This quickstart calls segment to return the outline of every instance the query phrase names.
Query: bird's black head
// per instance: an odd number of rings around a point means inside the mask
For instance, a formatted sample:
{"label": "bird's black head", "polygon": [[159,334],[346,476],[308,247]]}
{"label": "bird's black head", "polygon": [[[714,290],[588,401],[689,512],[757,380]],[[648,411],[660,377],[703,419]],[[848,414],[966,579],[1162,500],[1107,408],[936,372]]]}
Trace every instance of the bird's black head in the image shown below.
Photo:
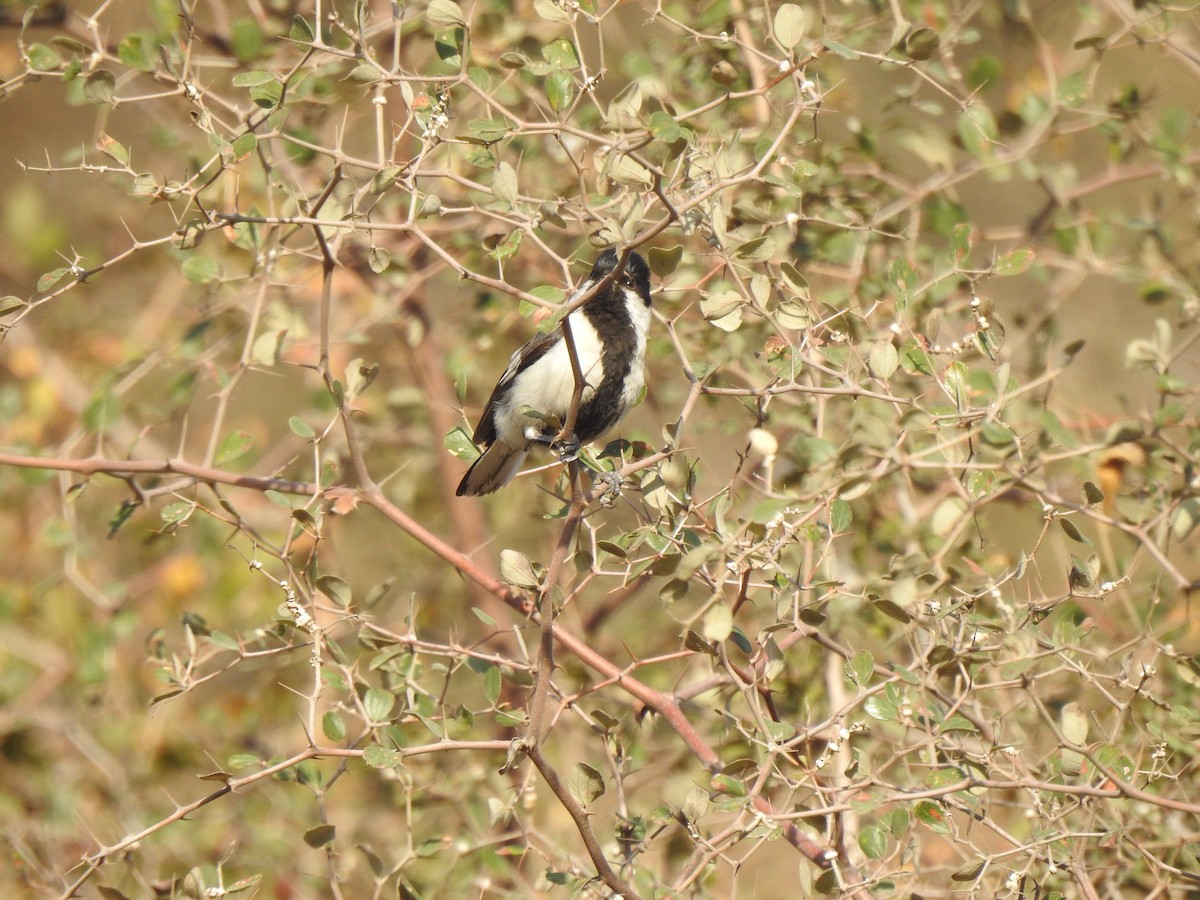
{"label": "bird's black head", "polygon": [[[635,252],[630,252],[624,270],[612,281],[615,286],[631,289],[639,295],[647,306],[651,305],[650,286],[650,270],[645,260]],[[610,248],[605,250],[598,256],[588,280],[595,283],[608,276],[616,267],[620,258],[616,249]]]}

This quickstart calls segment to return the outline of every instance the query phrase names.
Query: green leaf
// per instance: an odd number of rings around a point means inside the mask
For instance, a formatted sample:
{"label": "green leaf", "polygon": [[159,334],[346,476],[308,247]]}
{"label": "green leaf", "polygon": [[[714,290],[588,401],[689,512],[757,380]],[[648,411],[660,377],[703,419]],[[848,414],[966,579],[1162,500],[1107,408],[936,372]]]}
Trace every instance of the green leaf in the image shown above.
{"label": "green leaf", "polygon": [[1065,518],[1059,518],[1058,520],[1063,530],[1069,538],[1077,542],[1086,544],[1090,543],[1087,539],[1069,519]]}
{"label": "green leaf", "polygon": [[961,361],[955,361],[946,368],[944,375],[944,385],[947,393],[960,413],[969,410],[969,370]]}
{"label": "green leaf", "polygon": [[235,164],[249,157],[257,148],[257,135],[248,132],[235,137],[230,143],[230,151],[225,161],[229,164]]}
{"label": "green leaf", "polygon": [[993,273],[997,276],[1010,276],[1022,273],[1031,265],[1035,257],[1034,251],[1023,248],[1013,251],[997,259],[993,267]]}
{"label": "green leaf", "polygon": [[492,179],[492,188],[493,196],[511,206],[515,203],[518,197],[518,180],[514,168],[507,162],[502,160],[497,167]]}
{"label": "green leaf", "polygon": [[682,129],[676,119],[668,112],[660,110],[651,114],[648,124],[648,131],[654,137],[667,143],[673,143],[682,136]]}
{"label": "green leaf", "polygon": [[1091,77],[1080,70],[1060,76],[1057,82],[1056,97],[1063,106],[1073,109],[1081,107],[1091,99]]}
{"label": "green leaf", "polygon": [[[728,331],[736,330],[737,326],[741,324],[741,309],[745,301],[740,294],[732,291],[721,291],[703,296],[701,300],[701,313],[705,319]],[[731,328],[719,323],[730,321],[736,317],[736,324]]]}
{"label": "green leaf", "polygon": [[1152,280],[1142,284],[1139,288],[1139,295],[1144,302],[1151,305],[1155,305],[1164,302],[1172,296],[1174,291],[1170,284],[1157,280]]}
{"label": "green leaf", "polygon": [[852,523],[853,518],[852,509],[848,501],[837,499],[830,504],[830,529],[834,535],[841,534],[847,531]]}
{"label": "green leaf", "polygon": [[160,512],[161,519],[165,525],[176,525],[187,520],[195,509],[195,504],[189,501],[179,501],[163,507]]}
{"label": "green leaf", "polygon": [[921,800],[914,806],[913,812],[917,820],[936,833],[944,834],[949,832],[949,816],[941,805],[929,800]]}
{"label": "green leaf", "polygon": [[261,768],[264,762],[256,755],[248,753],[233,753],[228,759],[228,768],[235,771],[240,769]]}
{"label": "green leaf", "polygon": [[277,491],[271,490],[265,490],[263,496],[276,505],[288,510],[293,509],[293,503],[292,498],[287,495]]}
{"label": "green leaf", "polygon": [[864,650],[854,655],[849,661],[850,673],[856,684],[861,688],[868,687],[874,675],[874,658],[870,651]]}
{"label": "green leaf", "polygon": [[714,776],[711,781],[713,787],[722,793],[735,797],[745,797],[747,793],[746,785],[739,779],[731,775],[725,773]]}
{"label": "green leaf", "polygon": [[242,62],[247,62],[263,56],[266,45],[266,38],[257,21],[249,17],[240,17],[230,22],[230,46],[237,59]]}
{"label": "green leaf", "polygon": [[379,364],[366,365],[361,358],[354,358],[347,364],[344,374],[345,383],[341,403],[350,403],[369,387],[377,377],[379,372]]}
{"label": "green leaf", "polygon": [[567,70],[573,70],[578,68],[580,64],[575,48],[571,41],[565,38],[558,38],[545,45],[542,50],[543,57],[551,66]]}
{"label": "green leaf", "polygon": [[882,721],[897,721],[899,717],[898,706],[884,693],[878,693],[870,696],[864,701],[863,708],[866,713],[873,718]]}
{"label": "green leaf", "polygon": [[854,61],[860,59],[860,54],[856,51],[834,40],[826,39],[821,43],[829,50],[848,60]]}
{"label": "green leaf", "polygon": [[55,48],[43,43],[33,43],[28,47],[27,52],[29,67],[35,71],[52,71],[57,69],[62,65],[63,61],[61,54]]}
{"label": "green leaf", "polygon": [[773,235],[769,234],[755,238],[740,245],[735,251],[735,257],[752,262],[762,262],[770,258],[775,252],[775,243]]}
{"label": "green leaf", "polygon": [[472,607],[471,610],[481,621],[490,626],[496,626],[496,620],[482,610],[477,607]]}
{"label": "green leaf", "polygon": [[316,433],[313,428],[300,418],[296,416],[291,416],[288,423],[290,430],[295,434],[307,440],[314,440],[316,437]]}
{"label": "green leaf", "polygon": [[115,91],[116,81],[114,75],[107,70],[99,69],[88,75],[83,87],[83,97],[87,102],[95,104],[106,104],[112,102]]}
{"label": "green leaf", "polygon": [[974,724],[964,717],[956,714],[951,716],[942,723],[939,729],[939,733],[944,733],[952,731],[976,732],[978,730]]}
{"label": "green leaf", "polygon": [[565,71],[559,70],[552,73],[546,78],[545,87],[547,98],[552,109],[556,112],[561,112],[570,107],[575,95],[575,84],[571,75]]}
{"label": "green leaf", "polygon": [[956,262],[960,262],[968,256],[971,250],[973,235],[973,227],[967,223],[960,223],[955,225],[951,233],[950,246]]}
{"label": "green leaf", "polygon": [[143,32],[136,32],[128,35],[119,42],[117,49],[118,58],[123,65],[141,72],[152,72],[155,68],[155,48],[157,43],[151,34]]}
{"label": "green leaf", "polygon": [[382,77],[382,73],[377,65],[370,63],[361,63],[353,68],[347,76],[349,80],[364,84],[373,84],[379,82]]}
{"label": "green leaf", "polygon": [[352,592],[349,584],[342,578],[332,575],[322,575],[315,580],[316,587],[338,606],[344,609],[350,606],[352,598]]}
{"label": "green leaf", "polygon": [[104,384],[91,395],[84,409],[83,420],[86,429],[92,433],[96,433],[112,426],[121,414],[121,407],[118,399],[113,393],[108,385]]}
{"label": "green leaf", "polygon": [[553,0],[534,0],[533,7],[538,16],[548,21],[560,23],[564,23],[569,21],[569,16],[561,6]]}
{"label": "green leaf", "polygon": [[[434,47],[439,59],[448,67],[459,68],[463,65],[462,52],[465,39],[465,27],[454,27],[441,32],[435,39]],[[374,80],[380,80],[386,73],[377,69],[378,73]]]}
{"label": "green leaf", "polygon": [[0,317],[27,306],[27,302],[20,298],[12,295],[0,297]]}
{"label": "green leaf", "polygon": [[231,83],[235,87],[253,87],[273,82],[278,83],[279,79],[274,73],[263,70],[251,70],[253,71],[243,72],[234,76]]}
{"label": "green leaf", "polygon": [[605,793],[605,786],[603,778],[600,772],[585,763],[580,762],[576,764],[568,778],[568,790],[577,803],[585,808],[593,801]]}
{"label": "green leaf", "polygon": [[502,68],[510,70],[519,70],[528,67],[530,63],[529,57],[519,51],[506,51],[499,57],[499,63]]}
{"label": "green leaf", "polygon": [[899,352],[890,340],[879,340],[873,345],[870,354],[868,363],[871,374],[876,378],[882,381],[886,381],[892,377],[899,365]]}
{"label": "green leaf", "polygon": [[860,829],[858,841],[860,848],[868,859],[882,859],[887,852],[888,842],[888,834],[878,826],[873,824],[868,824]]}
{"label": "green leaf", "polygon": [[1154,422],[1156,428],[1164,429],[1182,424],[1188,414],[1190,408],[1181,401],[1170,401],[1155,411]]}
{"label": "green leaf", "polygon": [[766,729],[772,740],[778,743],[783,743],[791,739],[797,733],[795,727],[789,723],[784,721],[777,722],[769,719],[766,723]]}
{"label": "green leaf", "polygon": [[898,292],[898,298],[902,306],[907,304],[911,300],[913,291],[917,286],[918,281],[916,271],[910,261],[905,256],[897,256],[891,263],[888,276],[890,282]]}
{"label": "green leaf", "polygon": [[402,171],[402,168],[398,166],[388,166],[381,169],[372,179],[370,191],[374,194],[381,194],[392,188],[397,182]]}
{"label": "green leaf", "polygon": [[1193,498],[1186,498],[1176,508],[1171,518],[1171,526],[1172,534],[1177,541],[1182,541],[1189,536],[1200,522],[1200,500]]}
{"label": "green leaf", "polygon": [[68,273],[69,269],[64,267],[61,267],[51,270],[40,276],[36,283],[36,288],[38,292],[48,291],[52,288]]}
{"label": "green leaf", "polygon": [[474,119],[469,122],[467,127],[470,134],[482,142],[488,144],[499,141],[509,133],[510,127],[505,121],[493,119]]}
{"label": "green leaf", "polygon": [[368,264],[372,271],[377,274],[381,274],[389,268],[391,261],[391,255],[389,251],[383,248],[373,247],[369,250],[368,257]]}
{"label": "green leaf", "polygon": [[279,81],[273,80],[251,87],[249,92],[252,99],[257,106],[264,109],[273,109],[280,104],[283,93],[283,86]]}
{"label": "green leaf", "polygon": [[96,140],[96,148],[103,153],[118,163],[123,166],[128,166],[130,158],[128,150],[118,141],[107,134],[102,132]]}
{"label": "green leaf", "polygon": [[268,330],[259,335],[252,344],[252,361],[256,364],[266,366],[273,366],[278,363],[286,335],[286,331],[272,331]]}
{"label": "green leaf", "polygon": [[961,867],[950,875],[951,881],[962,882],[972,882],[976,880],[983,871],[987,861],[983,859],[976,858],[975,860]]}
{"label": "green leaf", "polygon": [[322,717],[322,730],[327,739],[336,742],[341,742],[345,740],[347,731],[344,721],[340,715],[334,710],[327,710]]}
{"label": "green leaf", "polygon": [[443,441],[445,447],[456,457],[463,460],[473,460],[479,456],[479,452],[473,442],[469,433],[462,426],[457,426],[444,436]]}
{"label": "green leaf", "polygon": [[220,276],[220,269],[216,260],[205,256],[191,255],[185,259],[181,267],[182,273],[187,280],[196,284],[208,284],[217,280]]}
{"label": "green leaf", "polygon": [[604,174],[613,181],[619,184],[632,187],[649,188],[653,181],[653,177],[650,172],[634,159],[624,154],[619,154],[610,158],[604,169]]}
{"label": "green leaf", "polygon": [[969,107],[959,114],[957,126],[958,135],[963,145],[971,155],[981,159],[989,157],[998,136],[998,128],[994,117],[989,108],[979,103]]}
{"label": "green leaf", "polygon": [[484,675],[485,685],[485,695],[487,700],[490,705],[494,706],[499,698],[501,692],[502,682],[502,677],[499,668],[495,666],[489,666]]}
{"label": "green leaf", "polygon": [[500,577],[507,583],[516,587],[529,590],[541,590],[541,580],[535,572],[531,561],[526,555],[518,551],[510,549],[503,549],[500,554]]}
{"label": "green leaf", "polygon": [[300,15],[294,15],[288,36],[291,40],[302,43],[313,43],[315,36],[314,31],[305,18]]}
{"label": "green leaf", "polygon": [[311,847],[316,848],[320,848],[332,843],[335,838],[336,829],[334,825],[326,824],[322,824],[310,829],[304,833],[303,840]]}
{"label": "green leaf", "polygon": [[214,457],[215,465],[224,465],[244,455],[253,444],[253,437],[247,432],[236,430],[226,435],[219,444]]}
{"label": "green leaf", "polygon": [[665,249],[653,247],[648,250],[648,262],[653,274],[661,278],[673,273],[682,259],[683,249],[682,245],[677,245]]}
{"label": "green leaf", "polygon": [[326,667],[321,670],[321,679],[322,685],[337,693],[343,693],[349,691],[349,686],[345,679],[335,670]]}
{"label": "green leaf", "polygon": [[1064,705],[1060,713],[1062,734],[1068,742],[1081,747],[1086,744],[1089,731],[1089,722],[1088,715],[1077,702],[1072,701]]}
{"label": "green leaf", "polygon": [[1083,486],[1086,502],[1089,507],[1097,506],[1103,503],[1104,499],[1104,493],[1092,482],[1086,481]]}
{"label": "green leaf", "polygon": [[379,687],[370,687],[363,698],[363,706],[369,721],[374,724],[385,722],[390,718],[395,702],[395,697],[391,692]]}
{"label": "green leaf", "polygon": [[431,0],[426,11],[426,19],[435,27],[443,29],[465,25],[465,19],[460,8],[451,0]]}
{"label": "green leaf", "polygon": [[989,445],[1000,448],[1012,446],[1016,440],[1016,435],[1003,423],[994,421],[985,422],[981,429],[981,437]]}
{"label": "green leaf", "polygon": [[717,603],[704,616],[702,629],[703,637],[710,641],[719,642],[726,640],[730,635],[733,629],[733,616],[731,608],[726,603]]}
{"label": "green leaf", "polygon": [[899,839],[904,837],[909,830],[910,818],[908,810],[903,807],[896,807],[891,812],[882,814],[880,818],[881,825],[889,831],[893,837]]}
{"label": "green leaf", "polygon": [[488,255],[499,262],[510,258],[518,252],[524,233],[519,230],[514,230],[488,250]]}
{"label": "green leaf", "polygon": [[1068,572],[1068,583],[1073,590],[1093,588],[1099,567],[1098,558],[1093,555],[1085,562],[1072,554],[1071,559],[1071,565]]}
{"label": "green leaf", "polygon": [[787,3],[780,6],[774,16],[774,30],[775,36],[782,46],[790,50],[803,38],[808,26],[808,16],[803,8],[795,4]]}
{"label": "green leaf", "polygon": [[111,539],[124,524],[129,520],[141,504],[136,501],[128,500],[124,500],[108,521],[108,529],[107,536]]}

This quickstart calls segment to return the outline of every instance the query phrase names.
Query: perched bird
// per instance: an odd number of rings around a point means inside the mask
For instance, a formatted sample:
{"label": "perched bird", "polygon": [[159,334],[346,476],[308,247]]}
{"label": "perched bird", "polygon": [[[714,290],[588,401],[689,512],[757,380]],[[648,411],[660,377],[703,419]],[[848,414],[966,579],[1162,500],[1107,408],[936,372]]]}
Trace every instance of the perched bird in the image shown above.
{"label": "perched bird", "polygon": [[[646,340],[651,318],[649,268],[641,255],[630,253],[622,271],[616,273],[602,289],[566,317],[584,385],[570,449],[591,442],[620,421],[634,405],[643,389]],[[553,443],[569,414],[575,383],[567,342],[563,327],[535,336],[513,354],[508,366],[495,387],[472,438],[476,444],[485,446],[458,486],[456,495],[486,495],[506,485],[516,474],[533,443]],[[616,270],[621,256],[610,248],[599,255],[592,270],[568,303],[578,300]]]}

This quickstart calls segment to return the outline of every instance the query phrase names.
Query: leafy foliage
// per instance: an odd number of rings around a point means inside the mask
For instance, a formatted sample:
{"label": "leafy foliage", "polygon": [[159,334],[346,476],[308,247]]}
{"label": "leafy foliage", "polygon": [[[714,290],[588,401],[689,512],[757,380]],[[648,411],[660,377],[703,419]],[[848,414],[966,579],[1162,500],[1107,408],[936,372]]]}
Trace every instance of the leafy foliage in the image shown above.
{"label": "leafy foliage", "polygon": [[[93,882],[108,896],[262,892],[291,896],[500,895],[749,896],[753,891],[885,897],[963,889],[990,896],[1153,895],[1195,884],[1196,640],[1189,599],[1195,585],[1197,284],[1194,23],[1166,6],[875,4],[718,4],[500,3],[149,3],[26,13],[1,64],[20,175],[6,185],[0,221],[10,251],[0,298],[0,531],[15,561],[0,582],[0,762],[11,793],[0,806],[13,864],[0,877],[7,893],[69,895]],[[555,463],[482,502],[454,498],[476,412],[513,346],[546,326],[601,246],[638,246],[656,276],[647,398],[595,460],[625,478],[616,500]]]}

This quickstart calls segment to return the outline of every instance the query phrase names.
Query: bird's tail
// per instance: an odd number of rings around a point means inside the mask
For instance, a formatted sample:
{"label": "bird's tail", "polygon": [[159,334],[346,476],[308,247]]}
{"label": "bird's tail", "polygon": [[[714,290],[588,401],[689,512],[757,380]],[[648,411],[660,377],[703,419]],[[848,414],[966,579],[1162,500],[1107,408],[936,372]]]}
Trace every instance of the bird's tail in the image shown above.
{"label": "bird's tail", "polygon": [[498,440],[485,449],[470,467],[458,486],[456,496],[489,494],[506,485],[518,472],[528,450],[522,447],[515,447]]}

